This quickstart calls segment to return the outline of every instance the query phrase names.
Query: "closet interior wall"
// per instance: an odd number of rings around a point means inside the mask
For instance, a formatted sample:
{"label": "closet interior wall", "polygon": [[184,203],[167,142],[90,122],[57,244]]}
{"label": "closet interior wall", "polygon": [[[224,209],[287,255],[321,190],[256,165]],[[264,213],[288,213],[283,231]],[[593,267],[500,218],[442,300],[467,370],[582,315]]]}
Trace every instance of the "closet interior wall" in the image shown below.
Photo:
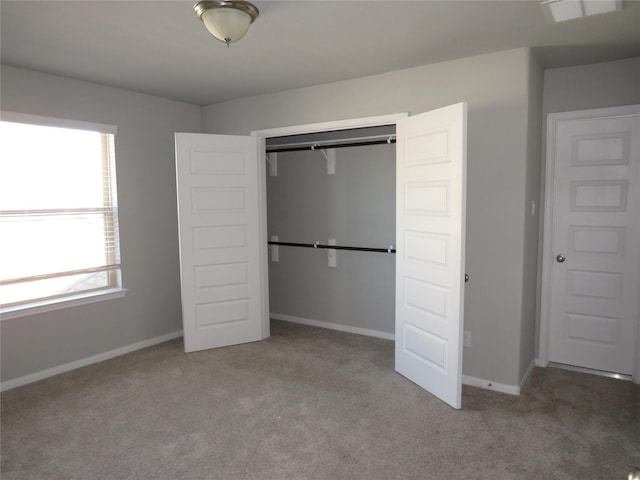
{"label": "closet interior wall", "polygon": [[[267,211],[269,240],[276,235],[281,242],[326,244],[330,238],[336,239],[337,245],[380,248],[395,247],[395,144],[335,148],[335,174],[327,174],[327,159],[321,150],[277,152],[277,176],[267,175]],[[387,253],[335,250],[336,267],[328,267],[329,251],[322,249],[278,246],[278,262],[268,260],[270,309],[273,318],[331,324],[390,337],[395,329],[395,254]],[[394,136],[396,128],[391,126],[267,139],[267,151],[270,145],[343,138],[353,138],[387,133]]]}

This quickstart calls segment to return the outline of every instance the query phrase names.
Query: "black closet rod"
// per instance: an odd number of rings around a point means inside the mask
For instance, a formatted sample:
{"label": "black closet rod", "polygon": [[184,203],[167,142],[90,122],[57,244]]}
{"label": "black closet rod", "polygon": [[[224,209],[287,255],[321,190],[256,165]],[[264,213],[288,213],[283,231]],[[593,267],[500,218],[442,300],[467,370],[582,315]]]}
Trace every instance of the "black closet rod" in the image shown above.
{"label": "black closet rod", "polygon": [[379,248],[357,247],[349,246],[329,245],[317,243],[315,244],[295,243],[291,242],[268,241],[269,246],[270,245],[291,246],[296,247],[329,249],[340,250],[363,251],[369,252],[392,253],[396,253],[396,249],[391,247],[387,248]]}
{"label": "black closet rod", "polygon": [[271,147],[267,146],[266,151],[269,152],[289,152],[300,151],[317,150],[333,148],[341,148],[373,145],[388,144],[392,144],[396,143],[395,138],[386,138],[388,139],[375,140],[360,142],[355,142],[331,144],[315,144],[303,146],[294,146],[290,147],[282,146],[277,146]]}

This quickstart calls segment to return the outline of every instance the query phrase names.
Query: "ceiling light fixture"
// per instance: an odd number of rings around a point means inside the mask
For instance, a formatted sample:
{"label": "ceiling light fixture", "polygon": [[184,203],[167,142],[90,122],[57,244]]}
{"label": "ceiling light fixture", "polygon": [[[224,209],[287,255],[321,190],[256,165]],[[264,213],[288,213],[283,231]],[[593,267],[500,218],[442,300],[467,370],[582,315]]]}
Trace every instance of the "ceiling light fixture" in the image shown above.
{"label": "ceiling light fixture", "polygon": [[259,10],[249,2],[241,0],[221,0],[217,1],[207,0],[196,3],[193,8],[195,12],[202,21],[209,32],[216,38],[227,45],[237,41],[245,35],[250,25],[259,16]]}

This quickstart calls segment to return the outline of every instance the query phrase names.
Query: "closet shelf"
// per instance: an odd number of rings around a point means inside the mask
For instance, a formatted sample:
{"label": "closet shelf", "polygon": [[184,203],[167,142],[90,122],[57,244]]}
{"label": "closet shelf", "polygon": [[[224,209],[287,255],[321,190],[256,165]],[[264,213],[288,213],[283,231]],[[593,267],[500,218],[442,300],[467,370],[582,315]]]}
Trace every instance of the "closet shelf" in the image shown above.
{"label": "closet shelf", "polygon": [[322,244],[318,242],[312,244],[288,242],[272,241],[268,241],[268,245],[290,246],[295,247],[328,249],[337,250],[365,251],[368,252],[391,253],[396,253],[396,249],[392,246],[385,248],[378,248],[360,247],[348,246],[332,245]]}
{"label": "closet shelf", "polygon": [[288,152],[314,150],[318,150],[334,148],[341,148],[362,146],[388,144],[392,144],[396,143],[396,139],[395,134],[387,134],[374,136],[323,141],[285,144],[275,145],[267,145],[266,150],[268,153],[275,152]]}

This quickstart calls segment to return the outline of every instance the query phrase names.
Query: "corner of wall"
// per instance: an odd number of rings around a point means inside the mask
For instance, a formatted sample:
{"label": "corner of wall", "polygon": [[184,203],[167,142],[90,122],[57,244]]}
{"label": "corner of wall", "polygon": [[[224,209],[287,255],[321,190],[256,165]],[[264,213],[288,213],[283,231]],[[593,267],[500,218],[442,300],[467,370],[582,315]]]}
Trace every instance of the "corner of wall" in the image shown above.
{"label": "corner of wall", "polygon": [[534,50],[529,49],[528,54],[527,139],[526,146],[525,209],[523,213],[524,243],[521,318],[520,338],[519,381],[523,381],[527,375],[534,360],[537,342],[536,335],[537,328],[539,252],[538,244],[540,231],[539,217],[540,213],[540,193],[542,150],[542,112],[543,90],[543,69]]}

